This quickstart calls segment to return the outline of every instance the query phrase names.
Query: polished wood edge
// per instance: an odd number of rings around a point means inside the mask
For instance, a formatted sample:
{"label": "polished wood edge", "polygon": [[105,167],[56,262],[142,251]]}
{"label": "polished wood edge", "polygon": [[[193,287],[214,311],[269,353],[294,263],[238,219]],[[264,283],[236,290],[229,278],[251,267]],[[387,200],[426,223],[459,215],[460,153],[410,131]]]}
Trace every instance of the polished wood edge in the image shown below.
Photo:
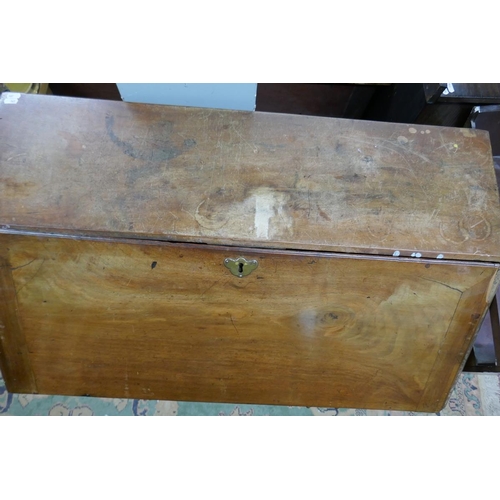
{"label": "polished wood edge", "polygon": [[500,319],[499,311],[497,295],[495,294],[491,303],[490,309],[492,332],[493,341],[496,361],[496,366],[500,361],[500,328],[499,317]]}
{"label": "polished wood edge", "polygon": [[2,256],[0,260],[0,367],[8,391],[19,393],[37,393],[38,391],[35,377],[31,367],[27,345],[18,317],[18,307],[16,291],[11,268],[7,259]]}
{"label": "polished wood edge", "polygon": [[498,272],[493,278],[491,282],[487,292],[486,301],[489,307],[491,305],[496,295],[498,288],[500,284],[500,272]]}
{"label": "polished wood edge", "polygon": [[448,259],[440,259],[428,257],[415,257],[382,255],[367,253],[355,253],[325,250],[286,248],[279,248],[241,245],[236,241],[234,245],[213,243],[205,243],[205,240],[194,242],[179,241],[167,239],[157,239],[136,237],[127,233],[127,237],[122,233],[115,235],[109,235],[82,233],[74,234],[70,233],[50,232],[31,230],[19,230],[11,228],[9,229],[0,229],[0,236],[5,235],[20,237],[30,237],[52,239],[64,239],[116,243],[148,245],[161,245],[179,248],[205,249],[215,251],[222,251],[234,254],[288,255],[310,257],[341,258],[398,262],[409,262],[431,264],[459,265],[500,268],[500,262],[490,261],[476,261]]}

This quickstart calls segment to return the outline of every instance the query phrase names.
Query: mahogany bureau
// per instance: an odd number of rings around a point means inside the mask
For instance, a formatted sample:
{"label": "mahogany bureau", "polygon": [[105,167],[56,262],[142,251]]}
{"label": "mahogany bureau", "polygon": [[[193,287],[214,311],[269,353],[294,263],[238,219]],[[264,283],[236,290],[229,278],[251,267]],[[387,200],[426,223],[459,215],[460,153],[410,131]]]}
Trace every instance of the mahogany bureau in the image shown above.
{"label": "mahogany bureau", "polygon": [[10,392],[134,398],[434,411],[442,409],[498,284],[500,256],[500,209],[488,134],[478,130],[370,122],[302,116],[186,108],[34,95],[2,94],[0,104],[0,367]]}

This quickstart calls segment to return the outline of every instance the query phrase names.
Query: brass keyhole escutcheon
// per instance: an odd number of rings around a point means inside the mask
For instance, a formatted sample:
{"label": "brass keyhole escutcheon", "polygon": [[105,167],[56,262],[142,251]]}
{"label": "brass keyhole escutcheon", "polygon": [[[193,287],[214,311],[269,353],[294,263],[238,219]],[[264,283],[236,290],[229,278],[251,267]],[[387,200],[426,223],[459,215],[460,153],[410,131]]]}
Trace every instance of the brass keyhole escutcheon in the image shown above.
{"label": "brass keyhole escutcheon", "polygon": [[257,260],[248,260],[242,257],[240,257],[236,259],[227,258],[224,260],[224,264],[230,271],[234,275],[241,278],[248,275],[255,269],[259,266]]}

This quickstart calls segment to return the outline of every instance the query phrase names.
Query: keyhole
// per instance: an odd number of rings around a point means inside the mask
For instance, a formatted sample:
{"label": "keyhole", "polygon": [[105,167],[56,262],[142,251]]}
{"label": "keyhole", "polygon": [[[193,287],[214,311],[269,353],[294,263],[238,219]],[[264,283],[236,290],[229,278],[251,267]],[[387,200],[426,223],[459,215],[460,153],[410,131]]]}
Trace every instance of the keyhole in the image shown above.
{"label": "keyhole", "polygon": [[238,270],[241,275],[243,272],[243,263],[239,263],[238,266]]}

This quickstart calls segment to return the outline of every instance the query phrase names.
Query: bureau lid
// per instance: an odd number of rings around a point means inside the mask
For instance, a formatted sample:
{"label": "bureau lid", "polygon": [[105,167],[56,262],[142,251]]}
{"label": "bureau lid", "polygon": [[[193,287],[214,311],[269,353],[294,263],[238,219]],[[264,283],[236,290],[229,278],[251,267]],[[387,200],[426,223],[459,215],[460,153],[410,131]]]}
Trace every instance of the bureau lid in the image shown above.
{"label": "bureau lid", "polygon": [[488,261],[500,262],[500,211],[488,133],[476,130],[264,113],[189,108],[33,95],[3,94],[0,99],[0,224],[4,229],[138,238],[284,249],[293,249]]}

